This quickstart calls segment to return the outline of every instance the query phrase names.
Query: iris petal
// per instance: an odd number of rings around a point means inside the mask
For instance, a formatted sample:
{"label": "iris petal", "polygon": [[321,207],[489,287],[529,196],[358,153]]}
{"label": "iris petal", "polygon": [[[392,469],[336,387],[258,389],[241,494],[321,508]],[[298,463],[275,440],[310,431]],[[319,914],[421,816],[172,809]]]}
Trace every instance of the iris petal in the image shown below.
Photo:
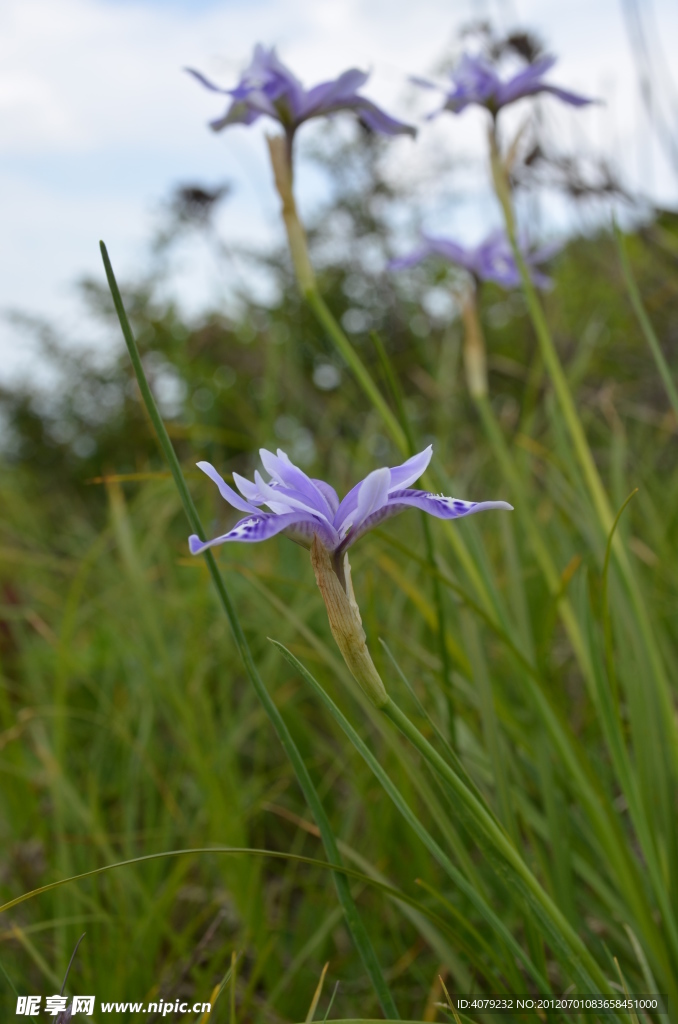
{"label": "iris petal", "polygon": [[279,485],[275,486],[266,483],[259,472],[255,470],[255,482],[259,491],[264,497],[264,501],[268,504],[272,502],[285,505],[289,508],[295,508],[316,516],[329,523],[329,518],[325,513],[316,507],[315,503],[311,503],[306,494],[286,486]]}
{"label": "iris petal", "polygon": [[380,468],[372,472],[362,481],[358,493],[355,515],[352,519],[352,523],[356,529],[373,513],[385,505],[388,499],[389,489],[391,481],[391,471],[387,468]]}
{"label": "iris petal", "polygon": [[248,501],[244,500],[236,491],[227,484],[213,466],[207,462],[202,461],[197,464],[198,468],[210,478],[217,486],[222,497],[230,504],[238,510],[251,513],[257,513],[259,510],[252,504]]}
{"label": "iris petal", "polygon": [[336,545],[337,539],[332,530],[309,515],[294,512],[281,515],[266,513],[246,517],[240,521],[227,533],[204,542],[195,535],[189,536],[189,548],[192,554],[197,555],[212,547],[231,542],[255,543],[267,540],[283,532],[298,542],[310,547],[314,535],[318,534],[323,544],[331,551]]}
{"label": "iris petal", "polygon": [[421,476],[427,468],[432,458],[432,443],[421,452],[413,456],[404,463],[399,466],[390,469],[390,479],[389,494],[395,489],[400,489],[407,488]]}
{"label": "iris petal", "polygon": [[257,504],[263,504],[264,498],[260,493],[255,483],[251,482],[234,471],[232,475],[238,489],[247,501]]}
{"label": "iris petal", "polygon": [[274,480],[283,486],[292,490],[303,496],[308,505],[327,517],[331,518],[334,512],[322,491],[318,488],[312,479],[291,461],[285,452],[278,448],[276,456],[265,449],[260,449],[260,456],[264,466]]}
{"label": "iris petal", "polygon": [[374,103],[358,94],[368,77],[366,73],[356,69],[350,69],[334,80],[321,83],[308,90],[279,59],[274,48],[268,49],[257,43],[252,60],[234,89],[220,89],[199,72],[191,71],[195,78],[212,91],[225,92],[233,98],[225,115],[210,123],[216,131],[235,123],[250,124],[264,113],[280,122],[288,133],[293,133],[301,123],[313,117],[324,116],[342,110],[352,111],[371,129],[386,135],[394,135],[404,133],[415,134],[415,129],[389,116]]}
{"label": "iris petal", "polygon": [[387,519],[399,514],[412,506],[438,518],[447,519],[461,518],[481,511],[502,509],[511,511],[513,506],[503,501],[495,501],[473,502],[436,495],[423,491],[405,489],[390,493],[387,504],[375,511],[346,536],[341,545],[340,552],[353,545],[362,535],[380,524]]}
{"label": "iris petal", "polygon": [[[377,524],[409,507],[415,507],[438,518],[453,519],[492,509],[512,509],[505,501],[470,502],[408,488],[428,467],[432,454],[432,445],[425,449],[397,467],[376,469],[351,489],[341,504],[334,489],[323,481],[311,479],[290,461],[281,449],[277,455],[262,449],[262,460],[272,479],[268,484],[256,470],[254,483],[234,473],[234,478],[244,497],[240,497],[207,461],[198,463],[199,468],[215,482],[226,502],[249,514],[226,533],[205,542],[193,534],[189,539],[189,548],[194,555],[214,546],[229,542],[260,542],[281,533],[309,548],[316,534],[327,551],[340,553]],[[332,521],[319,509],[320,505],[335,513]],[[255,501],[267,505],[271,512],[256,508]],[[302,491],[291,485],[298,483]]]}

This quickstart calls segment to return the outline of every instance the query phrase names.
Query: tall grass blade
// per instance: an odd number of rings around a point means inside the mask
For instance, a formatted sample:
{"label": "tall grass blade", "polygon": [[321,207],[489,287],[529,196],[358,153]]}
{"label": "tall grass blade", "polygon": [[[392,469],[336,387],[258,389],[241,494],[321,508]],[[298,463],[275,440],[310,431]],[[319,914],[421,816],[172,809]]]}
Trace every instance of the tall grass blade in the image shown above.
{"label": "tall grass blade", "polygon": [[313,1020],[322,991],[326,973],[329,967],[329,961],[325,963],[323,968],[307,1014],[305,1020],[305,1024],[310,1024]]}
{"label": "tall grass blade", "polygon": [[[330,860],[340,866],[341,860],[331,826],[302,757],[282,717],[258,673],[234,606],[212,553],[208,549],[204,556],[221,604],[227,616],[235,640],[250,680],[292,764],[302,791],[321,832],[322,840]],[[205,535],[201,522],[184,478],[180,465],[149,386],[105,245],[101,242],[100,247],[109,286],[143,400],[180,495],[191,529],[204,541]],[[365,927],[352,898],[345,877],[336,873],[335,883],[339,900],[344,910],[347,925],[383,1010],[396,1019],[398,1012]]]}
{"label": "tall grass blade", "polygon": [[545,992],[549,990],[548,983],[494,911],[479,893],[471,887],[416,816],[380,764],[356,731],[315,678],[291,652],[277,641],[270,640],[311,686],[362,758],[366,762],[402,815],[444,870],[487,922],[513,956],[517,957],[534,980]]}
{"label": "tall grass blade", "polygon": [[671,372],[650,319],[646,311],[636,282],[632,272],[624,238],[617,224],[614,223],[614,232],[624,278],[629,297],[642,331],[651,351],[678,423],[678,393],[672,377]]}

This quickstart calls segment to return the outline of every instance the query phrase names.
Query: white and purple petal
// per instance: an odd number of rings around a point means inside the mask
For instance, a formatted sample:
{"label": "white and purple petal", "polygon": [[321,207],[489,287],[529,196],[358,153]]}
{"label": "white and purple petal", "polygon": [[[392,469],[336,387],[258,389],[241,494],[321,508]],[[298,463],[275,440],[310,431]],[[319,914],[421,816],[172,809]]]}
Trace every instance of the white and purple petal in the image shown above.
{"label": "white and purple petal", "polygon": [[289,509],[298,509],[329,523],[330,517],[317,507],[319,492],[316,492],[316,501],[312,502],[305,493],[282,485],[266,483],[259,472],[255,470],[255,482],[259,492],[264,496],[265,503],[271,507],[271,503],[278,504],[284,504]]}
{"label": "white and purple petal", "polygon": [[[408,486],[419,478],[427,468],[432,456],[432,445],[429,445],[425,450],[412,457],[400,466],[389,468],[387,496],[391,493],[394,488],[401,489]],[[354,486],[343,499],[338,507],[334,519],[334,524],[339,533],[343,535],[350,524],[355,529],[364,517],[357,511],[361,490],[366,483],[375,474],[371,474],[367,478]],[[365,514],[371,515],[376,509],[376,505]],[[363,498],[363,507],[366,507],[367,491]]]}
{"label": "white and purple petal", "polygon": [[304,119],[337,110],[337,103],[342,104],[353,99],[358,89],[364,85],[368,78],[368,74],[357,69],[350,69],[340,75],[337,79],[321,83],[308,90],[305,96],[302,113]]}
{"label": "white and purple petal", "polygon": [[335,515],[338,509],[340,502],[337,492],[331,485],[326,482],[312,477],[312,482],[324,497],[327,502],[333,516]]}
{"label": "white and purple petal", "polygon": [[591,99],[561,88],[546,83],[542,80],[546,74],[556,62],[556,58],[548,56],[536,61],[507,82],[502,84],[497,95],[497,106],[504,106],[521,98],[544,92],[550,93],[567,103],[574,106],[583,106],[595,102]]}
{"label": "white and purple petal", "polygon": [[214,119],[208,122],[211,129],[216,132],[221,130],[226,127],[236,124],[241,124],[247,126],[251,125],[262,115],[260,111],[241,101],[238,101],[231,104],[226,114],[219,118]]}
{"label": "white and purple petal", "polygon": [[302,495],[307,504],[326,517],[331,518],[334,512],[325,495],[316,485],[312,479],[297,466],[293,464],[285,452],[278,448],[276,455],[263,448],[259,450],[262,463],[272,479],[283,487]]}
{"label": "white and purple petal", "polygon": [[461,518],[481,511],[501,509],[512,510],[513,506],[503,501],[471,502],[428,493],[424,491],[405,489],[391,494],[387,503],[368,517],[345,537],[339,549],[340,553],[352,545],[363,535],[386,520],[412,507],[417,508],[438,518],[447,519]]}
{"label": "white and purple petal", "polygon": [[[546,92],[573,106],[583,106],[596,101],[564,89],[545,83],[543,79],[555,62],[555,57],[546,56],[530,64],[507,81],[502,81],[492,63],[482,56],[472,56],[465,54],[452,74],[453,88],[447,91],[444,108],[458,114],[471,104],[482,105],[495,114],[502,108],[522,98]],[[420,82],[423,86],[429,83]]]}
{"label": "white and purple petal", "polygon": [[397,508],[399,512],[408,507],[415,507],[438,518],[447,519],[461,518],[468,515],[487,510],[512,510],[513,506],[504,501],[491,501],[473,502],[441,495],[434,495],[424,491],[407,489],[394,492],[389,496],[389,507]]}
{"label": "white and purple petal", "polygon": [[544,85],[542,91],[555,96],[567,104],[577,107],[581,107],[601,102],[592,98],[586,97],[562,88],[550,85]]}
{"label": "white and purple petal", "polygon": [[470,271],[475,271],[476,255],[476,250],[467,248],[450,239],[443,238],[424,235],[424,239],[429,248],[430,254],[440,256],[451,263],[461,266]]}
{"label": "white and purple petal", "polygon": [[395,119],[371,101],[362,97],[357,97],[350,105],[346,103],[346,109],[352,109],[357,115],[359,119],[367,128],[376,133],[390,136],[405,135],[416,136],[417,131],[415,127]]}
{"label": "white and purple petal", "polygon": [[296,517],[293,513],[287,515],[279,516],[269,513],[261,513],[254,516],[249,516],[242,519],[230,530],[224,534],[203,542],[195,535],[189,536],[189,546],[191,554],[198,555],[209,548],[233,541],[254,543],[266,540],[289,527]]}
{"label": "white and purple petal", "polygon": [[192,68],[185,68],[184,70],[195,78],[198,82],[211,91],[218,92],[224,94],[229,94],[230,90],[224,89],[216,85],[204,75],[200,72]]}
{"label": "white and purple petal", "polygon": [[189,537],[189,547],[191,554],[196,555],[212,547],[231,542],[256,543],[267,540],[281,533],[285,534],[297,542],[310,547],[315,533],[330,551],[337,546],[338,539],[332,528],[319,522],[314,517],[301,513],[293,512],[281,515],[270,513],[261,513],[243,518],[227,533],[204,542],[194,534]]}
{"label": "white and purple petal", "polygon": [[503,106],[529,95],[533,95],[544,88],[543,77],[553,66],[556,62],[556,58],[552,56],[547,56],[532,63],[506,82],[500,84],[497,94],[498,106]]}
{"label": "white and purple petal", "polygon": [[204,461],[197,463],[198,468],[210,478],[217,486],[222,497],[231,505],[240,511],[251,513],[258,513],[259,511],[255,505],[244,499],[232,488],[225,482],[221,476],[211,464]]}
{"label": "white and purple petal", "polygon": [[[394,260],[389,263],[389,269],[403,269],[414,265],[426,256],[438,255],[454,264],[465,268],[481,281],[492,281],[509,290],[520,285],[520,276],[509,241],[502,230],[492,232],[480,245],[468,249],[449,239],[424,236],[424,244],[409,257]],[[531,274],[533,282],[539,288],[549,288],[551,283],[549,278],[535,270],[536,265],[549,258],[559,249],[559,245],[549,245],[530,252],[526,240],[521,240],[520,247]]]}
{"label": "white and purple petal", "polygon": [[331,553],[339,547],[340,539],[336,531],[328,524],[322,523],[312,517],[305,517],[297,516],[296,521],[284,530],[284,535],[304,547],[311,548],[313,537],[317,535],[322,544]]}
{"label": "white and purple petal", "polygon": [[234,482],[239,490],[246,500],[254,504],[263,504],[265,500],[264,496],[260,493],[256,484],[243,477],[235,471],[232,474]]}
{"label": "white and purple petal", "polygon": [[[268,483],[256,470],[254,484],[235,473],[234,478],[244,497],[236,493],[208,462],[198,463],[199,468],[216,483],[221,494],[229,504],[249,514],[226,533],[203,543],[195,534],[189,540],[190,552],[197,554],[213,546],[229,542],[260,542],[281,533],[309,548],[316,534],[328,551],[339,553],[351,545],[368,530],[409,507],[414,507],[440,518],[458,518],[489,509],[512,509],[511,505],[502,501],[470,502],[412,489],[408,486],[421,476],[430,462],[433,447],[429,445],[425,450],[413,456],[400,466],[378,468],[353,487],[341,503],[333,487],[320,480],[313,480],[292,464],[287,455],[279,449],[277,456],[262,449],[262,460],[272,478]],[[262,511],[254,502],[267,505],[270,511]],[[299,491],[292,483],[304,489]]]}
{"label": "white and purple petal", "polygon": [[408,255],[389,260],[386,268],[390,271],[398,271],[411,268],[422,262],[432,254],[428,245],[422,245]]}
{"label": "white and purple petal", "polygon": [[388,468],[384,467],[372,471],[361,483],[358,492],[355,514],[352,518],[352,525],[356,529],[372,514],[384,506],[388,502],[391,474]]}
{"label": "white and purple petal", "polygon": [[250,64],[245,70],[235,88],[229,90],[221,89],[199,72],[189,69],[191,74],[209,90],[230,94],[232,102],[225,115],[211,122],[211,128],[218,130],[233,124],[251,124],[264,114],[280,122],[288,133],[293,133],[300,124],[309,119],[343,110],[351,110],[371,129],[389,135],[404,133],[415,134],[415,129],[392,118],[373,103],[356,93],[365,82],[368,74],[352,68],[334,80],[323,82],[308,91],[279,59],[274,48],[269,49],[257,44]]}
{"label": "white and purple petal", "polygon": [[426,471],[432,457],[432,444],[429,444],[426,449],[410,458],[405,462],[399,466],[390,468],[390,479],[389,494],[395,489],[402,489],[407,488],[418,479]]}
{"label": "white and purple petal", "polygon": [[[382,505],[387,499],[390,482],[390,470],[383,468],[370,474],[351,489],[340,503],[334,518],[334,525],[341,537],[361,519],[375,511],[377,506],[369,507],[370,501],[373,497],[379,498],[383,495]],[[362,515],[359,516],[358,509],[362,490],[366,487],[361,506]]]}

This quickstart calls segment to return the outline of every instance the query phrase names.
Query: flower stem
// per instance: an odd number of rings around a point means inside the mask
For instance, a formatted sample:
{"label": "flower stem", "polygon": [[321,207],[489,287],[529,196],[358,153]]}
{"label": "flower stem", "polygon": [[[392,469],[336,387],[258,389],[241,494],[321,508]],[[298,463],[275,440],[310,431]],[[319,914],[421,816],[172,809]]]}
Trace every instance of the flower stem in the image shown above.
{"label": "flower stem", "polygon": [[550,376],[579,461],[601,524],[606,534],[610,531],[614,518],[571,393],[545,318],[537,293],[518,243],[509,181],[500,155],[496,131],[492,129],[490,137],[491,168],[495,190],[503,212],[508,236],[521,279],[530,315],[536,332],[542,355]]}
{"label": "flower stem", "polygon": [[[614,522],[614,515],[594,460],[540,302],[518,243],[509,179],[499,149],[494,123],[489,135],[491,169],[495,190],[503,212],[508,236],[520,275],[529,311],[537,336],[541,352],[555,390],[558,401],[600,522],[606,536],[610,535]],[[675,781],[678,782],[678,724],[675,717],[671,691],[648,612],[619,534],[615,534],[613,540],[613,553],[643,638],[644,645],[655,682],[662,710],[662,719],[666,723],[669,757]]]}
{"label": "flower stem", "polygon": [[[332,828],[303,759],[282,716],[259,674],[234,606],[212,552],[207,550],[204,557],[221,605],[227,617],[237,646],[250,680],[292,764],[301,789],[319,829],[328,860],[340,867],[342,862]],[[175,452],[147,381],[136,342],[128,319],[105,245],[101,242],[100,247],[109,286],[142,397],[177,488],[191,529],[204,541],[206,536]],[[345,915],[346,923],[384,1013],[388,1018],[399,1019],[399,1015],[369,937],[351,894],[346,876],[337,872],[333,876],[338,897]]]}
{"label": "flower stem", "polygon": [[267,140],[276,189],[281,201],[281,213],[286,231],[290,253],[299,290],[330,339],[346,363],[374,407],[380,414],[396,446],[404,453],[408,448],[407,438],[397,419],[385,401],[367,369],[327,306],[319,291],[309,256],[305,231],[298,214],[294,193],[290,152],[283,136],[268,136]]}
{"label": "flower stem", "polygon": [[487,397],[488,391],[486,349],[479,313],[477,290],[475,285],[471,285],[460,297],[461,310],[464,327],[464,346],[463,350],[465,370],[469,394],[475,399],[481,399]]}

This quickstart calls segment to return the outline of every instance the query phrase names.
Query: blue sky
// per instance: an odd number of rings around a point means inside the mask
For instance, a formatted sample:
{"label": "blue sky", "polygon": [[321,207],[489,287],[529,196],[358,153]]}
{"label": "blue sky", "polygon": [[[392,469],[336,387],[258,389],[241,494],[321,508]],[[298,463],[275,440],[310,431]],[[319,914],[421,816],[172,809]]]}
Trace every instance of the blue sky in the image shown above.
{"label": "blue sky", "polygon": [[[537,30],[560,59],[552,80],[603,98],[606,106],[572,116],[566,110],[557,113],[564,137],[613,158],[631,184],[640,183],[661,203],[676,205],[677,184],[642,116],[619,0],[510,0],[495,2],[416,0],[212,0],[2,0],[0,16],[0,311],[11,307],[52,317],[77,335],[78,327],[72,282],[82,274],[99,275],[98,238],[105,238],[122,276],[142,265],[154,210],[176,182],[233,180],[236,190],[220,222],[227,239],[265,241],[279,231],[261,130],[233,129],[216,136],[207,130],[206,121],[220,112],[220,101],[181,72],[184,65],[196,66],[226,85],[233,83],[257,41],[277,45],[282,57],[308,83],[331,77],[352,65],[373,70],[365,92],[397,115],[407,113],[409,73],[428,73],[461,23],[488,14],[502,27],[527,26]],[[414,173],[435,147],[451,145],[439,123],[425,126],[416,145],[400,139],[393,146],[394,173]],[[9,325],[0,322],[0,372],[7,376],[30,359],[23,338]],[[471,112],[455,122],[454,151],[481,159],[482,122]],[[678,7],[673,0],[653,0],[654,20],[668,55],[678,37]],[[181,282],[189,305],[218,285],[204,282],[198,264]]]}

